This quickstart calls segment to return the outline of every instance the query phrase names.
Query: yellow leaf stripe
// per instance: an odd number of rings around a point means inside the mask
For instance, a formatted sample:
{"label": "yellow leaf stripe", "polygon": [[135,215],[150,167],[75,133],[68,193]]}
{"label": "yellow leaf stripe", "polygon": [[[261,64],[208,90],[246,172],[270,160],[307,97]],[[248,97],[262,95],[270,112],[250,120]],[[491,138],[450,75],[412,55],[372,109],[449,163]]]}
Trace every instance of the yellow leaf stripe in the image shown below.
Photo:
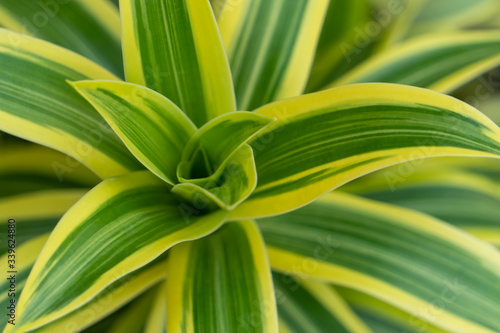
{"label": "yellow leaf stripe", "polygon": [[[56,224],[66,211],[72,207],[87,191],[86,189],[59,189],[55,190],[47,190],[4,197],[0,199],[0,227],[7,231],[7,220],[13,218],[16,222],[16,244],[19,245],[42,234],[52,231]],[[0,254],[6,253],[7,249],[5,245],[0,250]]]}
{"label": "yellow leaf stripe", "polygon": [[73,87],[96,108],[138,160],[159,177],[173,186],[177,181],[177,166],[180,161],[182,150],[196,130],[195,125],[190,120],[176,105],[160,94],[145,87],[133,84],[109,81],[93,81],[72,82]]}
{"label": "yellow leaf stripe", "polygon": [[[0,304],[6,313],[0,323],[0,327],[11,327],[17,324],[17,305],[21,292],[25,286],[26,280],[32,267],[50,234],[44,234],[34,238],[22,244],[15,241],[14,258],[8,256],[13,254],[6,253],[0,257],[1,261],[0,266],[2,271],[5,275],[0,284]],[[10,238],[6,238],[5,246],[2,242],[2,248],[13,242],[6,242]],[[14,268],[10,267],[9,260],[14,260]],[[10,279],[12,273],[14,276],[14,280]],[[6,225],[4,230],[7,230]]]}
{"label": "yellow leaf stripe", "polygon": [[499,303],[500,256],[497,250],[489,245],[446,223],[417,212],[348,195],[334,192],[306,207],[286,215],[260,220],[259,225],[267,245],[272,268],[295,277],[317,279],[355,289],[384,301],[424,321],[446,330],[457,332],[496,332],[500,326],[498,319]]}
{"label": "yellow leaf stripe", "polygon": [[67,84],[66,80],[78,80],[99,79],[118,80],[115,76],[89,60],[77,54],[52,44],[4,29],[0,29],[0,60],[2,64],[0,71],[0,118],[0,130],[13,135],[56,149],[81,161],[103,178],[125,173],[142,168],[139,164],[96,111]]}
{"label": "yellow leaf stripe", "polygon": [[415,170],[413,175],[406,177],[399,176],[398,170],[393,168],[359,181],[352,185],[347,185],[343,190],[374,200],[390,203],[395,205],[420,211],[452,224],[482,239],[495,245],[500,245],[499,240],[500,222],[498,218],[500,214],[500,184],[489,179],[482,175],[431,163]]}
{"label": "yellow leaf stripe", "polygon": [[321,29],[328,5],[328,0],[297,0],[292,2],[284,0],[269,1],[261,0],[241,0],[236,2],[227,0],[224,4],[217,4],[219,13],[217,19],[221,34],[225,44],[231,66],[237,101],[239,110],[251,110],[273,101],[299,95],[303,92],[308,78]]}
{"label": "yellow leaf stripe", "polygon": [[494,68],[500,64],[500,33],[496,31],[476,31],[472,32],[460,32],[420,37],[378,54],[331,84],[327,88],[353,83],[370,82],[383,82],[404,84],[422,87],[445,93],[450,92],[487,71]]}
{"label": "yellow leaf stripe", "polygon": [[[211,235],[193,242],[184,243],[174,247],[170,255],[167,285],[167,331],[172,332],[232,332],[243,331],[249,327],[255,332],[277,332],[278,326],[276,304],[271,276],[263,241],[256,225],[251,221],[227,223]],[[233,304],[229,308],[226,304]]]}
{"label": "yellow leaf stripe", "polygon": [[0,24],[5,28],[46,40],[78,53],[100,64],[117,75],[123,78],[123,65],[121,57],[120,32],[120,20],[117,8],[107,0],[82,0],[60,1],[26,0],[4,0],[0,5]]}
{"label": "yellow leaf stripe", "polygon": [[122,21],[125,74],[128,82],[144,85],[164,95],[183,110],[198,127],[220,114],[236,111],[235,100],[230,69],[219,32],[208,0],[120,0],[120,9]]}
{"label": "yellow leaf stripe", "polygon": [[[166,280],[161,282],[157,288],[153,303],[145,326],[144,333],[164,333],[166,330],[166,323],[167,287]],[[168,268],[166,268],[165,271],[166,272]]]}
{"label": "yellow leaf stripe", "polygon": [[377,331],[387,330],[389,332],[412,332],[441,333],[445,333],[449,332],[440,329],[392,306],[368,295],[359,292],[351,289],[340,287],[336,287],[336,289],[342,297],[360,316],[368,325]]}
{"label": "yellow leaf stripe", "polygon": [[150,264],[121,278],[110,285],[90,301],[80,308],[62,317],[47,325],[33,331],[35,333],[41,333],[64,332],[65,330],[78,331],[82,330],[101,320],[117,310],[135,298],[146,290],[165,278],[167,261],[163,258],[160,260],[156,260]]}
{"label": "yellow leaf stripe", "polygon": [[3,145],[0,157],[0,197],[10,196],[27,192],[50,189],[63,188],[90,188],[97,184],[101,179],[81,163],[68,156],[54,150],[38,145]]}
{"label": "yellow leaf stripe", "polygon": [[371,333],[371,331],[357,316],[342,298],[333,288],[328,285],[308,280],[302,280],[274,272],[273,277],[278,306],[278,311],[280,319],[280,330],[284,329],[288,332],[324,332],[329,331],[341,333]]}
{"label": "yellow leaf stripe", "polygon": [[276,123],[250,142],[254,152],[258,178],[257,187],[250,197],[232,212],[231,218],[240,219],[278,214],[298,208],[339,186],[363,175],[388,166],[410,160],[433,156],[473,156],[500,157],[500,129],[490,120],[473,108],[454,98],[424,89],[392,84],[368,83],[341,87],[270,104],[255,112],[271,118],[278,118]]}
{"label": "yellow leaf stripe", "polygon": [[410,35],[416,35],[429,32],[457,30],[461,28],[477,26],[494,17],[500,12],[500,4],[494,0],[443,0],[439,1],[425,0],[422,9],[418,14],[413,26],[410,31]]}
{"label": "yellow leaf stripe", "polygon": [[96,187],[67,212],[58,224],[33,269],[18,305],[18,330],[29,330],[46,324],[85,304],[107,286],[126,274],[147,264],[176,243],[197,238],[212,232],[223,222],[227,214],[223,212],[215,212],[209,215],[187,216],[178,202],[171,194],[169,186],[148,171],[144,171],[108,179]]}

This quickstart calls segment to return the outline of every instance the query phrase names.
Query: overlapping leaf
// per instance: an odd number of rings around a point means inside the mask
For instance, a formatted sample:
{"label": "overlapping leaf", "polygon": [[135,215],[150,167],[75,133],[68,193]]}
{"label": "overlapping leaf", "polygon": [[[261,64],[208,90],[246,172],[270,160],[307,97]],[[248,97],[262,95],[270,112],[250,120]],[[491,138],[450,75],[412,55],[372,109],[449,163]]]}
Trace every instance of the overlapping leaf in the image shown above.
{"label": "overlapping leaf", "polygon": [[130,150],[142,163],[163,180],[172,185],[177,183],[177,166],[180,162],[183,149],[196,130],[195,126],[185,114],[174,104],[163,96],[151,90],[141,86],[127,83],[94,80],[73,83],[74,87],[97,109],[127,146]]}
{"label": "overlapping leaf", "polygon": [[[134,333],[143,332],[147,321],[148,315],[152,309],[153,302],[156,295],[157,289],[153,288],[134,300],[112,318],[105,328],[105,332],[112,333]],[[94,332],[103,332],[104,327],[97,326]]]}
{"label": "overlapping leaf", "polygon": [[94,109],[66,83],[66,80],[104,79],[115,80],[114,76],[104,69],[84,58],[76,54],[52,44],[0,28],[0,130],[63,152],[81,161],[103,178],[139,169],[140,165]]}
{"label": "overlapping leaf", "polygon": [[362,62],[374,52],[379,35],[374,35],[368,36],[365,32],[366,27],[370,21],[370,11],[372,8],[368,1],[336,0],[330,2],[326,15],[310,75],[307,85],[306,91],[311,92],[320,90],[325,87]]}
{"label": "overlapping leaf", "polygon": [[161,257],[149,264],[121,278],[108,286],[88,303],[74,311],[40,328],[29,332],[40,333],[65,332],[63,331],[79,332],[113,313],[117,311],[123,306],[135,298],[146,290],[150,289],[150,292],[156,293],[156,284],[160,283],[165,278],[166,272],[166,262],[165,258]]}
{"label": "overlapping leaf", "polygon": [[374,332],[387,333],[416,333],[420,332],[431,333],[445,333],[449,332],[440,329],[392,306],[368,295],[347,288],[337,287],[336,289],[349,305],[356,313]]}
{"label": "overlapping leaf", "polygon": [[270,270],[263,241],[256,225],[250,221],[227,223],[213,234],[196,241],[184,243],[174,247],[171,252],[170,257],[167,285],[167,328],[169,332],[276,332],[278,327],[275,298]]}
{"label": "overlapping leaf", "polygon": [[204,216],[184,216],[179,204],[171,194],[168,185],[147,171],[143,171],[109,179],[100,184],[68,211],[56,227],[34,267],[18,305],[18,322],[16,329],[27,330],[39,327],[52,321],[83,305],[107,286],[128,273],[143,266],[157,257],[176,243],[204,236],[217,228],[225,220],[226,212],[217,212]]}
{"label": "overlapping leaf", "polygon": [[128,82],[144,85],[164,95],[182,109],[198,127],[209,120],[221,114],[236,111],[234,93],[229,66],[222,41],[208,0],[120,0],[120,10],[122,22],[125,74]]}
{"label": "overlapping leaf", "polygon": [[199,211],[211,210],[218,207],[227,210],[231,210],[248,197],[256,187],[257,183],[257,174],[255,166],[253,151],[249,145],[243,144],[241,147],[234,151],[218,169],[217,171],[208,177],[202,179],[186,180],[174,186],[172,192],[188,205]]}
{"label": "overlapping leaf", "polygon": [[375,200],[385,202],[420,211],[457,226],[490,243],[500,246],[500,183],[491,181],[483,176],[443,167],[442,171],[431,170],[429,165],[427,171],[421,170],[399,182],[395,175],[395,170],[387,170],[386,176],[370,178],[350,188],[360,195]]}
{"label": "overlapping leaf", "polygon": [[370,82],[383,82],[398,83],[427,88],[446,93],[450,92],[483,73],[500,65],[500,33],[496,31],[476,31],[474,32],[459,32],[451,34],[427,35],[392,48],[373,57],[332,84],[329,87],[353,83]]}
{"label": "overlapping leaf", "polygon": [[219,168],[233,152],[257,135],[272,124],[273,119],[259,114],[248,112],[235,112],[220,116],[200,128],[187,144],[183,152],[181,161],[178,167],[178,172],[179,180],[195,182],[199,179],[208,177],[219,169]]}
{"label": "overlapping leaf", "polygon": [[411,36],[428,32],[433,32],[445,30],[454,30],[466,27],[473,27],[479,25],[492,18],[500,12],[500,4],[494,0],[443,0],[439,1],[423,0],[424,4],[419,12],[409,33]]}
{"label": "overlapping leaf", "polygon": [[339,193],[334,192],[312,204],[295,212],[276,217],[260,220],[259,224],[267,245],[272,267],[293,276],[304,278],[314,278],[335,283],[361,291],[395,306],[424,321],[429,322],[447,331],[458,332],[497,332],[500,326],[499,315],[500,287],[497,282],[500,275],[500,254],[496,249],[486,244],[450,225],[420,213]]}
{"label": "overlapping leaf", "polygon": [[[180,183],[174,187],[173,192],[189,203],[194,203],[197,208],[209,209],[209,206],[218,206],[224,209],[230,210],[250,195],[256,186],[257,180],[253,151],[246,143],[272,124],[274,120],[258,114],[249,112],[235,112],[219,116],[208,123],[198,130],[185,147],[177,171],[177,175]],[[196,204],[200,200],[206,202]]]}
{"label": "overlapping leaf", "polygon": [[[88,191],[84,189],[60,189],[56,190],[46,190],[0,198],[0,228],[2,228],[2,234],[6,238],[7,224],[9,219],[13,217],[16,221],[16,245],[18,246],[29,240],[46,233],[51,232],[59,220],[69,208],[70,208]],[[8,249],[6,241],[0,248],[0,254],[4,254]]]}
{"label": "overlapping leaf", "polygon": [[[6,253],[1,256],[0,266],[5,277],[0,284],[0,305],[5,311],[4,319],[6,320],[1,323],[6,327],[15,325],[17,322],[16,306],[20,295],[25,285],[28,276],[38,256],[50,234],[44,234],[22,244],[16,242],[15,238],[5,238],[12,240],[8,243],[6,240],[6,244],[13,244],[12,253]],[[3,327],[0,327],[3,331]]]}
{"label": "overlapping leaf", "polygon": [[215,0],[213,5],[217,13],[217,21],[226,49],[231,66],[237,102],[239,110],[253,110],[267,103],[277,100],[300,95],[303,91],[308,78],[323,21],[328,4],[328,0],[297,0],[293,1],[279,0],[272,1],[258,0],[221,1]]}
{"label": "overlapping leaf", "polygon": [[123,77],[123,66],[121,54],[120,31],[120,21],[118,10],[106,0],[82,0],[60,1],[26,0],[4,0],[0,5],[0,23],[3,27],[49,41],[76,52],[100,64],[119,76]]}
{"label": "overlapping leaf", "polygon": [[73,188],[90,188],[97,184],[100,180],[96,175],[79,162],[68,156],[51,149],[37,145],[11,145],[3,144],[0,156],[0,197],[5,197],[29,192],[52,189]]}
{"label": "overlapping leaf", "polygon": [[393,164],[424,157],[447,155],[458,155],[500,157],[500,129],[482,114],[466,104],[450,97],[424,89],[390,84],[360,84],[343,87],[270,104],[255,112],[271,117],[277,117],[278,121],[268,130],[252,140],[251,145],[254,151],[258,177],[257,187],[250,197],[233,211],[231,216],[235,219],[263,216],[281,213],[300,207],[339,186],[362,175]]}
{"label": "overlapping leaf", "polygon": [[273,273],[273,277],[277,300],[280,323],[280,331],[293,333],[312,332],[367,333],[371,332],[333,288],[327,285],[311,281],[299,281],[289,276],[277,273]]}

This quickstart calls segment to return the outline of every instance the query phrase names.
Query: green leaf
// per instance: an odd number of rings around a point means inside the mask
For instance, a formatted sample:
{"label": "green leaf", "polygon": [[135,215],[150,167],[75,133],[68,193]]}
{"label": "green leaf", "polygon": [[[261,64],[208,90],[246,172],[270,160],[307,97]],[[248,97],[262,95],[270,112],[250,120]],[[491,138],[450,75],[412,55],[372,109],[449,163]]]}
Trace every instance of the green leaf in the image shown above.
{"label": "green leaf", "polygon": [[495,18],[500,11],[500,4],[495,0],[443,0],[437,1],[425,0],[421,11],[419,11],[412,28],[408,34],[415,35],[424,33],[437,32],[445,30],[455,30],[461,28],[478,26],[491,18]]}
{"label": "green leaf", "polygon": [[120,20],[118,10],[106,0],[86,0],[58,1],[28,0],[4,0],[0,5],[0,25],[11,30],[46,40],[76,52],[98,63],[111,71],[118,76],[123,77],[123,64],[121,55],[120,30]]}
{"label": "green leaf", "polygon": [[[67,210],[71,208],[87,191],[86,189],[58,189],[56,190],[47,190],[4,197],[0,199],[0,226],[3,236],[6,240],[7,223],[10,218],[15,218],[16,222],[16,244],[17,246],[40,235],[50,232]],[[0,254],[4,254],[8,249],[7,242],[3,243],[0,249]]]}
{"label": "green leaf", "polygon": [[271,275],[263,241],[256,225],[251,221],[227,223],[213,234],[193,242],[184,243],[174,247],[170,254],[167,284],[167,331],[174,332],[276,332],[278,328],[275,299]]}
{"label": "green leaf", "polygon": [[370,16],[370,11],[372,8],[367,0],[358,1],[346,0],[335,0],[330,2],[323,26],[306,90],[308,92],[319,91],[333,81],[340,77],[363,61],[373,53],[376,45],[377,38],[371,38],[365,32],[368,23],[373,20]]}
{"label": "green leaf", "polygon": [[[149,264],[119,279],[108,286],[89,302],[72,312],[40,328],[30,332],[37,333],[70,332],[78,332],[98,322],[107,316],[113,313],[131,301],[135,303],[135,299],[146,291],[146,293],[154,293],[158,289],[154,285],[166,278],[166,258],[160,257]],[[142,318],[135,318],[139,322]],[[150,310],[147,306],[145,310]]]}
{"label": "green leaf", "polygon": [[119,318],[115,321],[107,331],[109,333],[138,333],[143,332],[148,319],[148,315],[151,311],[154,304],[154,300],[157,292],[157,288],[153,288],[138,298],[120,314]]}
{"label": "green leaf", "polygon": [[277,214],[301,207],[344,183],[384,167],[422,157],[451,155],[500,157],[500,129],[480,112],[464,103],[450,97],[424,89],[380,83],[352,85],[270,104],[255,112],[273,118],[278,116],[278,121],[271,127],[253,139],[250,143],[254,151],[258,177],[258,184],[251,196],[231,213],[232,219],[239,219]]}
{"label": "green leaf", "polygon": [[200,237],[212,232],[223,222],[227,214],[221,211],[202,216],[185,216],[180,206],[170,192],[169,186],[148,171],[143,171],[108,179],[92,190],[67,212],[58,224],[37,261],[29,277],[17,308],[18,314],[17,330],[30,330],[46,324],[80,307],[91,299],[107,286],[126,274],[143,266],[157,257],[175,244]]}
{"label": "green leaf", "polygon": [[[400,42],[407,37],[408,32],[412,27],[417,15],[425,4],[426,0],[404,0],[400,1],[384,0],[373,0],[380,3],[373,13],[379,14],[374,18],[387,26],[379,38],[379,42],[377,46],[377,51],[380,51],[392,46]],[[365,33],[371,25],[365,26]],[[383,22],[387,20],[388,22]]]}
{"label": "green leaf", "polygon": [[255,188],[257,181],[253,152],[246,143],[272,124],[274,120],[258,114],[249,112],[235,112],[222,115],[210,121],[197,131],[188,143],[183,152],[181,162],[178,166],[177,173],[178,178],[181,183],[174,187],[173,192],[181,198],[184,202],[198,210],[210,210],[217,206],[226,210],[231,210],[250,195]]}
{"label": "green leaf", "polygon": [[125,316],[128,310],[133,307],[136,302],[141,302],[141,297],[133,300],[120,309],[109,315],[105,318],[89,327],[83,330],[82,333],[100,333],[104,332],[108,333],[109,330],[119,321]]}
{"label": "green leaf", "polygon": [[236,1],[215,2],[214,6],[218,12],[217,22],[227,51],[233,77],[237,101],[239,110],[252,110],[269,102],[299,95],[303,92],[309,74],[322,25],[328,4],[328,0],[296,0],[292,1],[282,0],[269,1],[263,0],[242,0]]}
{"label": "green leaf", "polygon": [[[466,91],[466,96],[463,97],[465,101],[469,101],[469,103],[478,103],[478,107],[480,104],[481,111],[496,123],[500,125],[500,95],[492,92],[492,93],[488,98],[479,100],[479,95],[470,94],[470,92]],[[477,82],[472,82],[478,84],[483,84],[483,76],[476,81]],[[476,88],[480,85],[477,85],[473,88],[482,90],[482,88]],[[490,72],[494,75],[494,71]]]}
{"label": "green leaf", "polygon": [[107,81],[81,81],[73,84],[76,90],[92,104],[101,114],[129,149],[148,169],[171,185],[177,183],[176,169],[181,158],[182,150],[196,130],[195,126],[185,114],[174,104],[163,96],[147,88],[135,84]]}
{"label": "green leaf", "polygon": [[232,210],[252,193],[257,184],[257,176],[254,159],[253,151],[249,145],[244,144],[240,148],[230,155],[217,171],[212,175],[202,180],[198,179],[191,182],[187,182],[175,185],[172,192],[180,197],[187,205],[201,211],[214,209],[215,205],[226,210]]}
{"label": "green leaf", "polygon": [[235,112],[217,117],[198,130],[188,143],[183,152],[181,161],[178,167],[178,177],[181,182],[205,183],[205,179],[216,172],[233,152],[257,135],[272,124],[273,120],[259,114],[248,112]]}
{"label": "green leaf", "polygon": [[[412,180],[413,176],[417,177],[420,172],[424,173],[436,171],[445,173],[446,171],[455,172],[463,172],[472,173],[480,176],[485,177],[494,182],[500,183],[500,160],[488,158],[465,158],[461,156],[443,157],[420,160],[412,161],[393,166],[357,180],[345,185],[343,189],[349,188],[349,191],[354,191],[361,192],[366,185],[362,185],[363,179],[369,179],[368,185],[377,180],[375,178],[381,177],[385,178],[388,185],[392,187],[403,184],[408,180]],[[373,186],[383,186],[377,181]]]}
{"label": "green leaf", "polygon": [[125,173],[139,169],[140,165],[96,111],[66,83],[66,79],[73,80],[102,79],[116,80],[114,76],[94,63],[76,54],[52,44],[4,29],[0,29],[0,109],[0,130],[5,132],[61,151],[81,161],[103,178]]}
{"label": "green leaf", "polygon": [[500,161],[498,160],[480,158],[474,159],[452,158],[442,158],[436,161],[436,165],[438,165],[449,168],[455,168],[459,170],[463,170],[477,174],[486,177],[495,182],[500,182]]}
{"label": "green leaf", "polygon": [[354,83],[369,82],[382,82],[397,83],[423,87],[445,93],[450,92],[483,73],[500,65],[500,31],[475,31],[473,32],[461,32],[436,35],[427,35],[407,42],[383,52],[372,58],[328,86],[330,87]]}
{"label": "green leaf", "polygon": [[341,296],[364,322],[376,333],[419,333],[423,332],[428,333],[447,333],[450,331],[444,331],[390,305],[370,296],[348,288],[336,287],[336,289]]}
{"label": "green leaf", "polygon": [[221,114],[236,111],[234,93],[229,66],[222,41],[208,0],[120,0],[120,9],[122,21],[125,74],[128,82],[144,85],[164,95],[182,109],[198,127],[209,120]]}
{"label": "green leaf", "polygon": [[4,144],[0,156],[0,198],[29,192],[52,189],[75,188],[90,188],[97,184],[100,180],[98,177],[81,163],[68,156],[51,149],[38,145],[24,145]]}
{"label": "green leaf", "polygon": [[500,306],[500,253],[493,247],[446,223],[417,212],[344,194],[333,192],[312,204],[289,214],[260,220],[259,225],[264,237],[273,269],[302,278],[314,278],[351,288],[370,295],[405,311],[411,315],[451,332],[463,332],[492,333],[500,330],[499,310]]}
{"label": "green leaf", "polygon": [[397,170],[390,169],[381,177],[374,177],[366,179],[360,184],[351,188],[358,194],[364,197],[420,211],[438,218],[461,228],[478,237],[500,247],[500,223],[499,219],[500,213],[500,183],[492,181],[482,176],[450,168],[442,168],[437,170],[428,166],[423,169],[419,168],[414,174],[405,178],[403,182],[397,182]]}
{"label": "green leaf", "polygon": [[157,288],[152,288],[128,304],[118,312],[101,324],[101,322],[88,330],[91,332],[122,333],[139,333],[143,332],[149,312],[151,311]]}
{"label": "green leaf", "polygon": [[362,333],[369,333],[371,332],[333,288],[327,285],[311,281],[300,281],[289,276],[277,273],[273,273],[274,284],[278,306],[278,311],[280,322],[280,330],[291,333],[315,332]]}
{"label": "green leaf", "polygon": [[[9,257],[8,253],[3,254],[0,258],[1,260],[0,264],[1,270],[5,276],[0,283],[0,305],[2,309],[6,309],[0,328],[4,327],[14,326],[8,323],[8,320],[13,320],[14,324],[17,324],[17,317],[16,308],[21,292],[25,285],[28,276],[38,256],[50,234],[44,234],[22,244],[15,241],[6,242],[6,244],[12,244],[16,245],[13,249],[15,258]],[[15,300],[14,307],[14,313],[10,317],[12,300]],[[14,267],[10,267],[9,260],[15,260]],[[15,272],[12,282],[10,278],[13,271]],[[2,226],[3,230],[7,231],[7,226]],[[14,284],[14,289],[10,286]]]}
{"label": "green leaf", "polygon": [[[166,309],[167,301],[167,288],[166,279],[157,286],[153,302],[150,313],[148,315],[146,323],[144,330],[144,333],[166,333],[166,317],[167,307]],[[167,271],[165,268],[165,273]]]}

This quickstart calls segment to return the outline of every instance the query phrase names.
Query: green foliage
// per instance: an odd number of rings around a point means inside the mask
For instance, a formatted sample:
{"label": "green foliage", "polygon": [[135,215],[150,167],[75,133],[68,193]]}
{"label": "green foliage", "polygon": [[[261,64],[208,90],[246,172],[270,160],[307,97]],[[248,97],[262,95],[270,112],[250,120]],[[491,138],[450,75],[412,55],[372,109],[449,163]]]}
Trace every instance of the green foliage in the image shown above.
{"label": "green foliage", "polygon": [[[1,270],[15,275],[15,283],[5,279],[0,284],[0,304],[10,312],[2,318],[3,333],[46,332],[201,332],[348,332],[352,333],[423,332],[491,333],[500,331],[500,210],[500,128],[490,119],[499,120],[496,81],[486,79],[500,63],[500,29],[492,19],[500,12],[498,1],[359,0],[108,0],[3,0],[0,6],[0,196]],[[444,94],[456,91],[457,99]]]}

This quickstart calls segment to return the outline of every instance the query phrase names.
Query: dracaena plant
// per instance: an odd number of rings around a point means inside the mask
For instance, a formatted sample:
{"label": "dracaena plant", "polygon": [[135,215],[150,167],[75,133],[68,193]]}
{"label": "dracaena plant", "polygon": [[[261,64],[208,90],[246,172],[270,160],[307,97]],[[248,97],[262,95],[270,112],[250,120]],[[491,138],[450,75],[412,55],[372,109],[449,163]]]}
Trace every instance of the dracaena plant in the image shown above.
{"label": "dracaena plant", "polygon": [[[434,211],[372,192],[378,184],[359,189],[352,185],[352,192],[390,203],[381,203],[332,190],[347,182],[381,168],[422,157],[455,155],[500,158],[500,129],[476,109],[452,97],[422,88],[374,81],[402,83],[448,92],[499,63],[500,39],[497,31],[467,32],[406,42],[377,56],[341,77],[337,46],[354,37],[333,33],[353,26],[351,21],[340,19],[338,3],[354,13],[362,2],[313,0],[289,1],[215,1],[212,9],[208,0],[120,0],[122,63],[116,51],[118,13],[105,1],[46,2],[25,0],[0,3],[0,18],[5,26],[59,43],[88,57],[41,40],[4,29],[0,30],[0,130],[60,151],[86,164],[102,181],[91,190],[71,189],[29,194],[0,201],[1,214],[19,220],[17,291],[15,313],[3,332],[78,332],[115,312],[116,316],[93,327],[96,332],[279,332],[369,332],[370,315],[398,323],[411,314],[410,327],[416,331],[491,332],[500,331],[500,253],[490,245],[459,229],[468,227],[453,220],[452,211]],[[33,157],[40,164],[56,167],[68,187],[83,187],[96,183],[96,177],[70,159],[52,152],[35,150]],[[429,175],[431,181],[441,177],[453,194],[453,180],[462,177],[497,204],[496,184],[474,181],[474,175]],[[22,26],[26,13],[42,15],[35,8],[61,12],[54,24]],[[48,218],[64,214],[50,235],[36,232]],[[451,222],[450,224],[410,209],[418,209]],[[11,304],[6,292],[1,295],[4,309]],[[359,46],[348,57],[367,51]],[[75,30],[58,29],[72,24]]]}

